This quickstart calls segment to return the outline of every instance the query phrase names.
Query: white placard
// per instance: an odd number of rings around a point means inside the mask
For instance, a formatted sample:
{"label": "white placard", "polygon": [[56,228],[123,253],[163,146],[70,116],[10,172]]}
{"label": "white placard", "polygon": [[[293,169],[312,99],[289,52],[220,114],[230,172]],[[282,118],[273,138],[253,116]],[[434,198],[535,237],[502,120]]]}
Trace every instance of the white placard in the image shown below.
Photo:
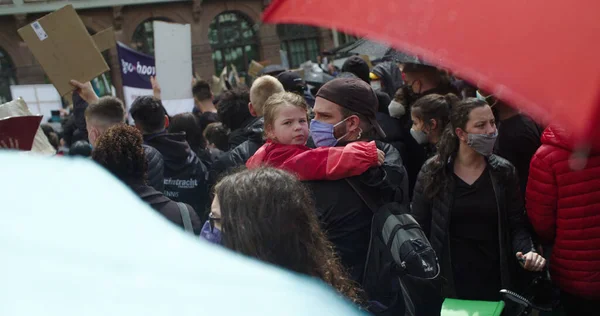
{"label": "white placard", "polygon": [[35,92],[31,85],[12,85],[14,86],[10,86],[11,92],[12,97],[13,95],[13,100],[15,100],[19,98],[20,97],[28,104],[32,102],[37,104],[38,100]]}
{"label": "white placard", "polygon": [[184,25],[157,21],[153,21],[154,33],[155,57],[157,79],[161,89],[161,96],[163,100],[170,100],[193,99],[192,92],[192,81],[193,77],[192,70],[191,37],[191,29],[189,24]]}
{"label": "white placard", "polygon": [[30,112],[33,114],[39,114],[43,115],[42,124],[47,122],[51,117],[51,111],[56,110],[60,110],[62,107],[62,101],[60,95],[53,85],[49,84],[40,84],[36,85],[14,85],[10,86],[12,96],[14,100],[20,97],[24,99]]}
{"label": "white placard", "polygon": [[56,89],[53,85],[38,85],[40,86],[36,86],[36,91],[38,100],[41,102],[54,102],[61,99],[60,95]]}
{"label": "white placard", "polygon": [[[194,105],[194,101],[192,97],[188,99],[170,100],[161,100],[169,116],[173,116],[177,114],[189,112],[193,111]],[[123,88],[125,105],[127,109],[128,114],[132,104],[138,96],[154,95],[152,89],[146,89],[136,88],[124,86]],[[131,122],[133,122],[131,118],[127,118]]]}
{"label": "white placard", "polygon": [[163,100],[162,102],[169,116],[174,116],[178,114],[183,113],[192,112],[192,111],[194,107],[194,99],[182,99],[180,100]]}

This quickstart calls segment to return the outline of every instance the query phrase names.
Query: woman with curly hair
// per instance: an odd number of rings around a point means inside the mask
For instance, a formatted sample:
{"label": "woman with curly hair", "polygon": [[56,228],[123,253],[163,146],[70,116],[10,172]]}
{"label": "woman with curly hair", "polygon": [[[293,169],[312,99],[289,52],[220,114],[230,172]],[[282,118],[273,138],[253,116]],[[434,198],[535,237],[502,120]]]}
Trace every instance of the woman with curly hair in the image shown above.
{"label": "woman with curly hair", "polygon": [[359,290],[349,278],[335,254],[333,247],[320,228],[315,212],[315,207],[309,192],[293,175],[281,170],[270,168],[259,168],[243,171],[225,177],[216,185],[214,198],[209,219],[212,235],[222,233],[221,245],[240,253],[303,274],[319,278],[329,284],[341,294],[356,303],[359,303]]}
{"label": "woman with curly hair", "polygon": [[167,219],[177,225],[183,228],[185,227],[181,206],[185,206],[190,217],[191,227],[195,234],[199,234],[201,229],[202,222],[192,207],[186,204],[179,205],[165,196],[162,192],[157,191],[146,183],[148,167],[147,161],[144,152],[142,134],[135,128],[121,123],[110,128],[98,138],[96,146],[93,150],[92,155],[93,160],[101,165],[131,188],[138,196]]}

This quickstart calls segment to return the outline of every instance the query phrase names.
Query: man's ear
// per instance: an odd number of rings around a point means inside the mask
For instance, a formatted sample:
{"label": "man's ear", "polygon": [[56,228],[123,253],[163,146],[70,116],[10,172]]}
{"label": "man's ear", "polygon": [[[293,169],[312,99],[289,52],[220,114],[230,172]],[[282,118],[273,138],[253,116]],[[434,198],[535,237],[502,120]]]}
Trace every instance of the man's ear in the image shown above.
{"label": "man's ear", "polygon": [[168,128],[170,123],[169,120],[168,116],[166,114],[165,117],[165,121],[164,128],[166,129]]}
{"label": "man's ear", "polygon": [[249,102],[248,107],[250,114],[255,117],[258,117],[257,112],[256,112],[252,103],[253,102]]}
{"label": "man's ear", "polygon": [[346,123],[347,130],[348,132],[352,132],[360,127],[360,119],[358,116],[354,115],[348,117]]}

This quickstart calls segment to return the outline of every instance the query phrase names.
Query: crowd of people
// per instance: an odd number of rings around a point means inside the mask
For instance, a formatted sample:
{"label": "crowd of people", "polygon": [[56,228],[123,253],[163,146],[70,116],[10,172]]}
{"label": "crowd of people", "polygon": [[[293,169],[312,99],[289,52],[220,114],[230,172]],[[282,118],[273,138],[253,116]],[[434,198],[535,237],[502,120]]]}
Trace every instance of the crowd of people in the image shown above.
{"label": "crowd of people", "polygon": [[[379,315],[439,315],[444,298],[487,301],[501,301],[500,288],[522,293],[534,277],[549,269],[566,315],[592,315],[600,309],[600,146],[593,144],[583,153],[575,148],[568,131],[554,125],[541,126],[495,95],[472,86],[446,72],[424,64],[383,62],[371,69],[364,60],[355,55],[346,61],[338,77],[321,86],[313,99],[300,75],[287,71],[275,76],[266,75],[256,78],[249,88],[233,88],[215,96],[206,81],[193,82],[194,110],[170,117],[160,99],[160,88],[154,83],[155,95],[138,97],[128,111],[117,97],[97,98],[89,83],[72,82],[75,89],[73,112],[62,137],[45,127],[46,134],[56,147],[61,142],[71,147],[71,154],[88,156],[128,186],[141,199],[174,224],[204,240],[291,271],[321,279],[358,307]],[[388,291],[382,295],[364,287],[374,224],[372,207],[390,206],[415,218],[438,258],[440,275],[429,281],[399,274],[394,278],[366,281]]]}

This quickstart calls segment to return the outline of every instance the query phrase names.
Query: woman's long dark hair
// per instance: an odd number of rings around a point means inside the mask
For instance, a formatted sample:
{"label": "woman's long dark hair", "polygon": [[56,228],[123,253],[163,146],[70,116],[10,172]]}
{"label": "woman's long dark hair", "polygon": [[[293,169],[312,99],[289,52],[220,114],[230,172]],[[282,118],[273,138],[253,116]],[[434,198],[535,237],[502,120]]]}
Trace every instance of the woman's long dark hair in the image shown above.
{"label": "woman's long dark hair", "polygon": [[475,98],[467,98],[454,105],[450,113],[450,122],[446,127],[437,145],[437,154],[431,164],[431,169],[424,174],[424,192],[426,197],[433,198],[446,188],[451,178],[451,168],[448,168],[448,164],[455,158],[459,148],[459,139],[455,132],[455,128],[460,128],[464,130],[469,120],[469,116],[472,110],[479,107],[487,106],[488,104],[484,101],[479,100]]}
{"label": "woman's long dark hair", "polygon": [[251,170],[245,170],[225,177],[215,186],[215,193],[220,205],[223,234],[223,245],[232,250],[293,271],[322,279],[354,302],[359,303],[359,291],[343,268],[330,243],[321,229],[315,211],[315,206],[309,193],[302,183],[292,175],[284,171],[271,168],[260,168]]}

